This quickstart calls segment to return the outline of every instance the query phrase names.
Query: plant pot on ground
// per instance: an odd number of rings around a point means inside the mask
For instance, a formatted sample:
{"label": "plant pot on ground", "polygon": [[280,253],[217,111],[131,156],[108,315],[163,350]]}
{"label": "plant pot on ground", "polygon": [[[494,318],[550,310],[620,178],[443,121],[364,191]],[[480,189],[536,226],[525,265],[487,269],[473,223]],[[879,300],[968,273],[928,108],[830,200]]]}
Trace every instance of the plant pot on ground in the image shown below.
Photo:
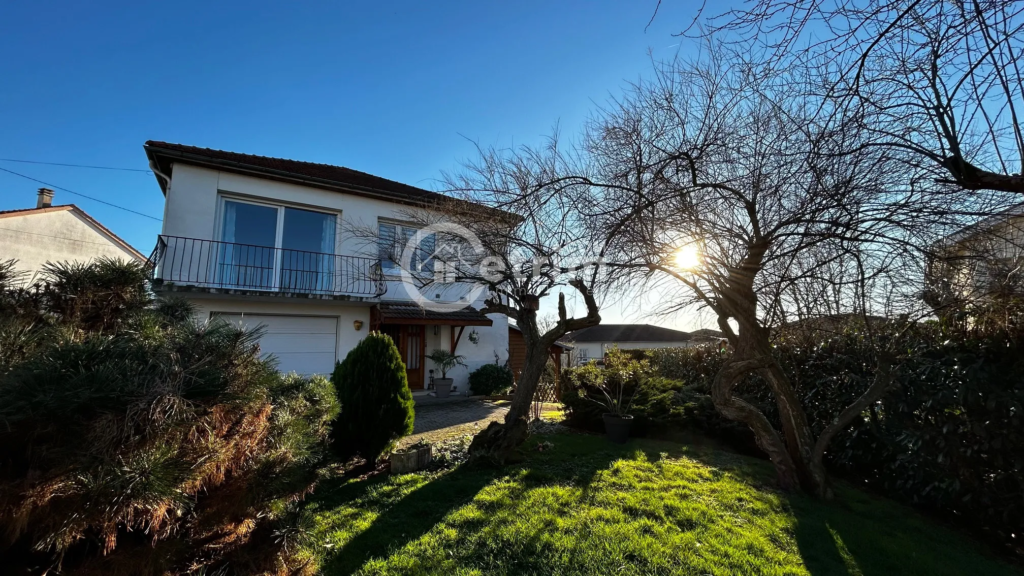
{"label": "plant pot on ground", "polygon": [[426,358],[432,361],[442,373],[442,377],[434,379],[435,396],[438,398],[447,398],[450,394],[452,388],[453,380],[447,377],[447,372],[458,366],[465,366],[465,357],[443,349],[434,349]]}
{"label": "plant pot on ground", "polygon": [[434,383],[435,396],[438,398],[446,398],[450,396],[453,380],[449,378],[435,378]]}
{"label": "plant pot on ground", "polygon": [[613,372],[609,374],[601,373],[601,379],[596,387],[601,393],[601,398],[593,398],[587,393],[586,397],[604,408],[603,418],[607,439],[612,442],[619,443],[624,443],[628,441],[630,429],[633,421],[633,416],[628,413],[635,395],[635,390],[627,396],[626,391],[626,378]]}
{"label": "plant pot on ground", "polygon": [[633,416],[628,414],[620,415],[607,413],[603,415],[606,437],[610,442],[623,444],[628,441],[633,420]]}
{"label": "plant pot on ground", "polygon": [[409,473],[424,469],[428,467],[432,460],[432,445],[422,442],[420,442],[412,446],[393,452],[390,456],[390,469],[392,474],[402,474]]}

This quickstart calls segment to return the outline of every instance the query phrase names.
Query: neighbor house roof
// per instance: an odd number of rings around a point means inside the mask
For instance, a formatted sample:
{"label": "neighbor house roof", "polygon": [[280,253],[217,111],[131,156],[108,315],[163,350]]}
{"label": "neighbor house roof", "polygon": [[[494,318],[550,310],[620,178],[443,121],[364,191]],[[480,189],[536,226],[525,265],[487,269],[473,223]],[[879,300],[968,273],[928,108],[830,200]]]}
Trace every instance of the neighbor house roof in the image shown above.
{"label": "neighbor house roof", "polygon": [[576,343],[585,342],[671,342],[686,341],[692,338],[689,333],[662,327],[644,324],[603,324],[575,332],[567,336],[566,340]]}
{"label": "neighbor house roof", "polygon": [[144,262],[148,259],[133,247],[99,222],[86,213],[85,211],[73,204],[68,204],[38,208],[34,208],[0,211],[0,219],[15,217],[30,216],[56,212],[70,211],[82,218],[92,225],[102,234],[108,237],[111,242],[119,246],[127,251],[140,262]]}
{"label": "neighbor house roof", "polygon": [[1017,217],[1024,216],[1024,203],[1019,203],[1008,208],[985,217],[954,232],[939,242],[940,245],[952,245],[965,240],[981,232],[996,226]]}
{"label": "neighbor house roof", "polygon": [[[444,202],[462,202],[448,196],[341,166],[246,154],[150,140],[144,146],[152,167],[163,174],[171,176],[174,163],[178,162],[242,174],[251,175],[345,192],[369,197],[380,198],[411,205],[428,206]],[[157,174],[157,179],[162,191],[166,194],[167,181]],[[466,205],[479,206],[488,210],[494,210],[467,201]],[[495,213],[508,214],[495,209]]]}

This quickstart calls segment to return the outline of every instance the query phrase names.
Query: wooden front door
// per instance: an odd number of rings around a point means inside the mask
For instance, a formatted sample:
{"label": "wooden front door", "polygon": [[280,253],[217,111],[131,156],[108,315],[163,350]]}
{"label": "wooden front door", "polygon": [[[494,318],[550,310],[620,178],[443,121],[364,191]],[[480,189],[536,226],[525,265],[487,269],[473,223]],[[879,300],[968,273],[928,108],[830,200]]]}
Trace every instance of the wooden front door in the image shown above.
{"label": "wooden front door", "polygon": [[392,337],[398,347],[402,360],[406,366],[409,389],[418,390],[424,388],[425,374],[424,368],[425,358],[425,327],[421,325],[383,325],[381,331]]}

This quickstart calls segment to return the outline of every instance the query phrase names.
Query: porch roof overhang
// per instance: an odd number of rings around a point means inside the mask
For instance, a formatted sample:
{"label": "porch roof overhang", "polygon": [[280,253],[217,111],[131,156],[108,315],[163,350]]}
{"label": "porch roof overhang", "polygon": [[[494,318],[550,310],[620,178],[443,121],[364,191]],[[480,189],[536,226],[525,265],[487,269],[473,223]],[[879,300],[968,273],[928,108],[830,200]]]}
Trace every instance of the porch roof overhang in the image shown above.
{"label": "porch roof overhang", "polygon": [[399,304],[383,303],[376,307],[380,323],[385,324],[440,325],[467,326],[491,326],[493,322],[478,310],[468,307],[463,309],[448,311],[439,311],[429,310],[414,304]]}

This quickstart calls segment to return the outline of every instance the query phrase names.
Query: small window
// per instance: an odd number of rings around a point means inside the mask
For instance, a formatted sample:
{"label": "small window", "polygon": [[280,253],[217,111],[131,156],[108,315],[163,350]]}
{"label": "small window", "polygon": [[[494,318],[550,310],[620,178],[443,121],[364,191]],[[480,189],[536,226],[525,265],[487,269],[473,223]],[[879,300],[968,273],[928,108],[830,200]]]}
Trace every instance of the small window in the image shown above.
{"label": "small window", "polygon": [[[378,226],[378,253],[383,268],[386,273],[397,274],[401,271],[400,261],[407,246],[417,234],[417,229],[412,227],[389,223],[380,222]],[[409,264],[411,273],[418,274],[432,274],[434,266],[434,255],[436,242],[434,234],[430,234],[421,238],[419,245],[412,255],[412,260]]]}

